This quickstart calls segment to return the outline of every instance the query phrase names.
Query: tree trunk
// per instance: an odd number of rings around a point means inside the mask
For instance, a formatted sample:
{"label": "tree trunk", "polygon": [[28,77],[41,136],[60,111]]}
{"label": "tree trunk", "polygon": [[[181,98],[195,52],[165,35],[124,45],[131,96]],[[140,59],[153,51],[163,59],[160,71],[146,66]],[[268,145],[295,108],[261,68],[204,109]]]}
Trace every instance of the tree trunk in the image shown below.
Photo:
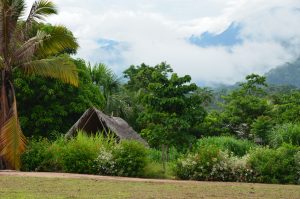
{"label": "tree trunk", "polygon": [[[1,72],[1,86],[0,105],[0,137],[1,135],[1,130],[5,122],[8,118],[7,119],[9,112],[9,108],[8,95],[7,86],[6,81],[7,83],[7,77],[6,72],[7,71],[3,70]],[[10,169],[11,168],[8,163],[3,156],[0,156],[0,170]],[[0,153],[2,147],[0,145]]]}

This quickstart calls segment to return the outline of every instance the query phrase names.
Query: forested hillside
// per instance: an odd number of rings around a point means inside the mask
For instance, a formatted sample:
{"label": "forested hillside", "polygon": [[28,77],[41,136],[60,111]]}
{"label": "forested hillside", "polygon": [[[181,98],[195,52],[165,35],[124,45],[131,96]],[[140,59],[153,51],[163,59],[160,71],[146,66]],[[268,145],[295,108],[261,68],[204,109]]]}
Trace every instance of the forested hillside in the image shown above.
{"label": "forested hillside", "polygon": [[299,79],[300,71],[300,58],[298,58],[295,62],[287,63],[283,65],[271,70],[267,73],[264,75],[268,78],[267,79],[268,84],[281,85],[290,85],[298,87],[300,87],[300,77]]}

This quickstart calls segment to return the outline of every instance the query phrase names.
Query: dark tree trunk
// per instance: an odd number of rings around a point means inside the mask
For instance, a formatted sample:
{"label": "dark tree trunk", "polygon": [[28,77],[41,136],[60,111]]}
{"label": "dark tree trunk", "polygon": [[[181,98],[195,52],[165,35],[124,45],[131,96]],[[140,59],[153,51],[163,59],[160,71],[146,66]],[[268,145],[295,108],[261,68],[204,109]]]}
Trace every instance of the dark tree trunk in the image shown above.
{"label": "dark tree trunk", "polygon": [[[7,75],[5,70],[2,70],[1,73],[1,86],[0,105],[0,112],[1,110],[0,117],[0,130],[1,130],[6,120],[8,119],[9,110],[9,106],[11,106],[11,103],[9,103],[9,92],[7,89],[10,87],[8,86],[7,85]],[[0,170],[2,170],[11,169],[11,168],[8,163],[3,156],[0,156]],[[2,147],[0,145],[0,151]],[[1,131],[0,132],[0,137],[1,135]]]}

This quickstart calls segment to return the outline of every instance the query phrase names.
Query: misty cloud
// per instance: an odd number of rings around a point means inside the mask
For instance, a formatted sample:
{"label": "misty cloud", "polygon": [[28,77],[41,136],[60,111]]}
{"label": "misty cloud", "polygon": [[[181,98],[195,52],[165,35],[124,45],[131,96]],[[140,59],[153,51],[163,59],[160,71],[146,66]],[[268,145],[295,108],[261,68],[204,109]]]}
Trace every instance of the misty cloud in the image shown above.
{"label": "misty cloud", "polygon": [[[272,68],[297,58],[300,53],[300,30],[299,26],[300,16],[300,0],[208,0],[204,1],[194,0],[183,1],[179,0],[126,0],[122,1],[112,0],[88,0],[82,1],[72,0],[54,0],[60,9],[60,14],[50,19],[51,23],[65,25],[73,31],[81,46],[77,56],[92,62],[103,62],[108,64],[116,71],[120,72],[132,64],[139,64],[143,62],[152,65],[165,61],[172,65],[175,71],[182,75],[190,74],[195,82],[203,82],[207,84],[220,83],[233,83],[242,79],[248,74],[254,72],[262,74]],[[209,45],[203,46],[193,44],[188,40],[193,36],[200,36],[204,34],[217,35],[225,33],[233,22],[239,24],[238,35],[238,45],[226,45],[221,42],[217,45]],[[105,48],[102,39],[109,42],[105,43]]]}

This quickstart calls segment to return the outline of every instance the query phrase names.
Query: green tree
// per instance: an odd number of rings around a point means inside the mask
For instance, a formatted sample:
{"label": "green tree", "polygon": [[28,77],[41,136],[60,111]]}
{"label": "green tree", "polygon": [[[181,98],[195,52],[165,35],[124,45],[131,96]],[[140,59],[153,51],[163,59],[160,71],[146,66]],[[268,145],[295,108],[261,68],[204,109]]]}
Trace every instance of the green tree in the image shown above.
{"label": "green tree", "polygon": [[7,167],[19,169],[20,165],[20,154],[25,150],[25,138],[22,132],[18,118],[16,98],[13,80],[13,75],[16,70],[20,71],[25,75],[30,75],[34,74],[59,79],[66,83],[78,86],[78,76],[76,66],[65,56],[54,56],[65,49],[76,49],[78,45],[75,39],[72,35],[66,33],[65,28],[60,26],[54,26],[50,33],[39,29],[34,36],[31,36],[32,32],[33,24],[42,20],[49,15],[56,14],[57,10],[55,6],[52,2],[45,0],[36,1],[33,5],[25,21],[21,21],[25,10],[25,4],[24,0],[0,0],[0,61],[1,83],[1,94],[0,103],[1,107],[0,122],[0,167]]}
{"label": "green tree", "polygon": [[277,93],[276,95],[272,95],[271,98],[274,104],[273,108],[271,112],[273,120],[274,120],[279,124],[294,122],[295,123],[299,123],[300,121],[300,90],[294,90],[288,93]]}
{"label": "green tree", "polygon": [[187,75],[183,77],[179,77],[176,73],[174,73],[170,66],[165,63],[160,64],[152,67],[143,64],[140,66],[132,66],[124,72],[129,81],[125,86],[130,90],[134,90],[139,93],[139,98],[140,102],[143,106],[143,110],[138,115],[138,122],[143,136],[146,137],[150,145],[157,147],[162,145],[173,146],[187,146],[195,136],[197,132],[195,128],[198,124],[202,122],[206,114],[202,104],[205,98],[198,93],[196,84],[190,83],[191,77]]}
{"label": "green tree", "polygon": [[228,95],[224,97],[223,111],[221,115],[223,121],[224,127],[228,129],[228,131],[240,137],[247,138],[253,138],[250,133],[252,123],[260,116],[267,115],[270,110],[270,104],[266,96],[264,89],[267,86],[265,82],[265,77],[254,74],[246,76],[246,83],[241,83],[239,88],[235,90]]}
{"label": "green tree", "polygon": [[[102,109],[104,106],[105,101],[103,95],[97,86],[93,82],[89,72],[89,69],[83,60],[78,59],[73,61],[77,67],[79,79],[79,86],[75,87],[54,79],[39,77],[41,76],[30,76],[24,77],[21,72],[15,73],[14,80],[19,110],[20,122],[26,137],[37,136],[46,137],[49,139],[56,138],[56,135],[66,133],[69,129],[79,118],[83,114],[85,110],[91,107],[95,107]],[[30,107],[26,105],[30,103]]]}

